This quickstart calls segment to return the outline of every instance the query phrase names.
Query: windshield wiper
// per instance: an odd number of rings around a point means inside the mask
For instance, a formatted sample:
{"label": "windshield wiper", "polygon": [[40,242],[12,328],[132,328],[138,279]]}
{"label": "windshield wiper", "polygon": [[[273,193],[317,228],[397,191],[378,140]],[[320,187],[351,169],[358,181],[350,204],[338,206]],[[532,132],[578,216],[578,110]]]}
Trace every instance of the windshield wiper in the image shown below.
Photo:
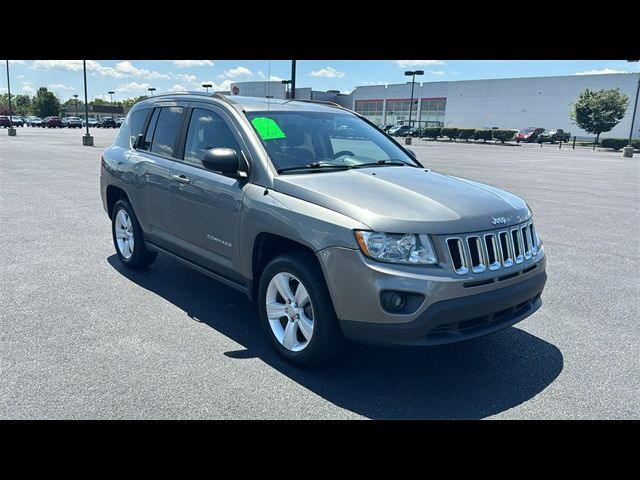
{"label": "windshield wiper", "polygon": [[405,162],[399,160],[391,159],[388,160],[379,160],[375,162],[371,162],[353,165],[353,168],[369,167],[388,166],[411,166]]}
{"label": "windshield wiper", "polygon": [[344,165],[322,164],[318,162],[314,162],[310,164],[305,166],[292,167],[288,167],[277,169],[277,171],[279,174],[287,172],[294,172],[298,171],[302,172],[306,171],[308,172],[312,172],[324,170],[325,171],[338,170],[347,170],[353,167],[352,166]]}

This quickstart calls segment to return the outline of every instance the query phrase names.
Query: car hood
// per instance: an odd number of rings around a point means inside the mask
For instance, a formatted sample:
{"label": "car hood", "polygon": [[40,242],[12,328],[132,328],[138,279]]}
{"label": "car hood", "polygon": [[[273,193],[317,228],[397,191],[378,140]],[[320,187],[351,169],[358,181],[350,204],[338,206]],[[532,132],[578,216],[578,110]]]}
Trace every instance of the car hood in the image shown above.
{"label": "car hood", "polygon": [[[274,190],[324,207],[350,217],[377,231],[404,233],[428,233],[453,234],[487,230],[501,226],[521,223],[530,217],[531,213],[524,201],[511,193],[483,184],[418,168],[406,167],[378,167],[332,172],[280,175],[274,179]],[[492,222],[492,217],[504,217],[506,222],[495,226]]]}

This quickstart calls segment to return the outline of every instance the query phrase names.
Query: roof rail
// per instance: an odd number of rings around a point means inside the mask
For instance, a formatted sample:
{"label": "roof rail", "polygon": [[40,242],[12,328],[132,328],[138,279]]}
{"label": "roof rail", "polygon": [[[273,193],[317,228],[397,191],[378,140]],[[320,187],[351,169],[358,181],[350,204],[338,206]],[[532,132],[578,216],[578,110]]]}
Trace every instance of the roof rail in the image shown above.
{"label": "roof rail", "polygon": [[342,109],[346,109],[346,108],[334,102],[321,100],[305,99],[301,99],[293,98],[295,99],[290,99],[286,102],[284,103],[288,103],[292,101],[296,101],[310,103],[325,104],[323,105],[331,106]]}

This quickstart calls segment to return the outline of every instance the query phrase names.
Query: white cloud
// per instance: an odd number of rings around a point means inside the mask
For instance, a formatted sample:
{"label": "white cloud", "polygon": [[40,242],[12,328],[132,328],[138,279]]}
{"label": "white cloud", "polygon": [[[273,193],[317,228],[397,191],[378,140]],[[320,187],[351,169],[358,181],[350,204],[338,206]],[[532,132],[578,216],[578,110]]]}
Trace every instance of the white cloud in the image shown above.
{"label": "white cloud", "polygon": [[[170,79],[169,75],[150,70],[137,68],[131,62],[125,61],[117,63],[115,68],[103,66],[99,62],[92,60],[86,60],[87,71],[93,74],[105,77],[117,78],[132,77],[138,77],[146,79]],[[40,70],[54,70],[78,72],[83,70],[83,60],[35,60],[32,68]]]}
{"label": "white cloud", "polygon": [[438,71],[429,71],[430,74],[438,76],[442,76],[445,75],[445,71],[441,70],[436,70]]}
{"label": "white cloud", "polygon": [[408,67],[421,66],[445,65],[445,62],[441,60],[394,60],[394,63],[398,66],[404,68]]}
{"label": "white cloud", "polygon": [[214,62],[210,60],[173,60],[172,62],[175,67],[180,68],[200,67],[205,66],[214,66]]}
{"label": "white cloud", "polygon": [[[24,65],[26,61],[22,60],[9,60],[9,64],[12,65]],[[1,64],[5,64],[6,60],[0,60]]]}
{"label": "white cloud", "polygon": [[575,75],[587,75],[606,74],[627,73],[626,71],[617,70],[609,68],[603,68],[605,69],[595,70],[591,70],[580,72],[575,73]]}
{"label": "white cloud", "polygon": [[197,77],[195,75],[185,74],[178,74],[177,73],[176,78],[185,82],[192,83],[196,82]]}
{"label": "white cloud", "polygon": [[[41,70],[55,70],[79,72],[83,70],[83,60],[35,60],[31,68]],[[86,60],[87,71],[88,71],[101,76],[116,78],[121,78],[127,75],[117,71],[111,67],[105,67],[98,62],[93,60]]]}
{"label": "white cloud", "polygon": [[138,92],[147,93],[147,89],[153,86],[149,83],[139,83],[135,81],[121,84],[115,89],[118,92]]}
{"label": "white cloud", "polygon": [[156,71],[151,71],[146,69],[142,69],[135,67],[132,63],[127,61],[117,63],[115,68],[116,72],[118,72],[128,76],[132,76],[139,77],[146,79],[170,79],[169,75],[160,73]]}
{"label": "white cloud", "polygon": [[332,67],[328,66],[316,71],[312,71],[309,75],[317,77],[334,78],[343,78],[346,73],[338,71]]}
{"label": "white cloud", "polygon": [[23,79],[26,77],[23,75],[18,75],[17,78],[19,79]]}
{"label": "white cloud", "polygon": [[248,68],[241,66],[232,69],[226,70],[221,74],[216,77],[220,79],[229,78],[236,78],[240,76],[253,76],[253,73]]}
{"label": "white cloud", "polygon": [[[231,87],[231,80],[227,79],[228,80],[225,80],[219,84],[212,83],[213,87],[213,91],[229,91]],[[207,82],[210,83],[212,82]]]}
{"label": "white cloud", "polygon": [[51,84],[48,84],[47,87],[48,89],[53,90],[74,90],[74,88],[70,86],[65,85],[60,83],[55,83]]}
{"label": "white cloud", "polygon": [[188,91],[188,88],[186,88],[183,86],[179,84],[175,84],[168,90],[173,92],[184,91]]}
{"label": "white cloud", "polygon": [[31,84],[23,84],[21,88],[24,93],[30,94],[35,93],[36,90],[35,89]]}
{"label": "white cloud", "polygon": [[270,81],[280,81],[284,80],[283,78],[273,75],[270,77]]}

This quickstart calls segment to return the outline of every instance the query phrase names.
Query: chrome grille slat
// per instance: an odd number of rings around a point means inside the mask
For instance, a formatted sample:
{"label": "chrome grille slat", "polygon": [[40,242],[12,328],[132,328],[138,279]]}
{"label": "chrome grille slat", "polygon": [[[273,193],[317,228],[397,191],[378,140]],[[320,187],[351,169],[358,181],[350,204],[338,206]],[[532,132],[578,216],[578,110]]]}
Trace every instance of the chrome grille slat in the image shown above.
{"label": "chrome grille slat", "polygon": [[537,256],[540,250],[540,246],[537,241],[537,237],[532,220],[513,227],[501,229],[481,234],[472,233],[444,238],[454,272],[461,275],[506,269],[523,263]]}

